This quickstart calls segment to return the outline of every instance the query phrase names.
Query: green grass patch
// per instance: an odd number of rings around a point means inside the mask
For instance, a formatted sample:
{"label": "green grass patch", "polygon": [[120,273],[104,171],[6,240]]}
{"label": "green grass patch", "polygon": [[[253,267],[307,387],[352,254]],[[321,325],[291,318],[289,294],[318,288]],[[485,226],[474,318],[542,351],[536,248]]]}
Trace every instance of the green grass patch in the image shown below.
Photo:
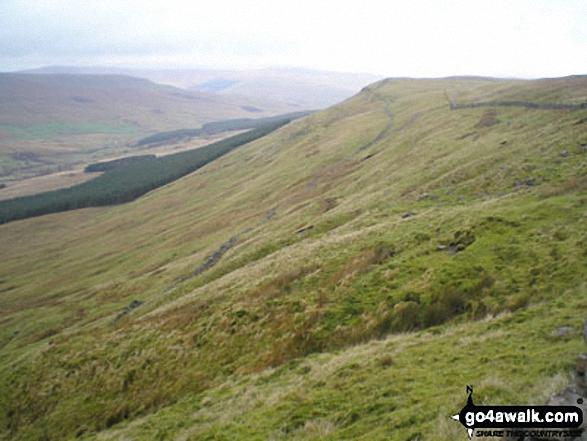
{"label": "green grass patch", "polygon": [[131,134],[137,132],[137,128],[133,126],[116,123],[100,122],[69,122],[64,121],[53,123],[47,123],[24,127],[2,125],[1,128],[21,139],[51,139],[71,135],[94,134]]}

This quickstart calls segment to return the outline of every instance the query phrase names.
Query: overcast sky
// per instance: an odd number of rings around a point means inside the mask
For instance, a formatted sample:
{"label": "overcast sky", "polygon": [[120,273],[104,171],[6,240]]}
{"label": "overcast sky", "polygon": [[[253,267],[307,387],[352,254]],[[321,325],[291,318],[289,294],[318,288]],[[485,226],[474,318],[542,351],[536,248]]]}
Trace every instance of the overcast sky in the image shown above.
{"label": "overcast sky", "polygon": [[332,71],[365,72],[386,76],[432,77],[454,75],[479,75],[507,77],[548,77],[587,73],[587,0],[386,0],[382,1],[274,0],[0,0],[0,72],[51,65],[68,65],[175,68],[236,68],[299,67]]}

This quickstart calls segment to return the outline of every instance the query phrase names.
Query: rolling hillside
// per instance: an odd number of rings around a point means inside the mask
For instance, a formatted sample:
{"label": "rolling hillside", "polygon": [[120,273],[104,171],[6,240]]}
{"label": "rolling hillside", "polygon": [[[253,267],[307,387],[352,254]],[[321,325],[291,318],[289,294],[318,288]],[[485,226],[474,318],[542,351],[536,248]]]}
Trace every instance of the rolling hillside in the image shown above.
{"label": "rolling hillside", "polygon": [[184,89],[227,96],[245,96],[256,99],[264,98],[273,101],[285,103],[306,109],[319,109],[335,104],[353,95],[366,85],[381,78],[370,74],[319,71],[304,69],[279,68],[250,70],[224,70],[173,69],[153,70],[80,67],[62,67],[56,66],[27,71],[33,73],[69,73],[94,75],[99,74],[119,74],[148,79],[157,83],[170,85]]}
{"label": "rolling hillside", "polygon": [[133,152],[139,139],[158,132],[181,129],[197,128],[208,122],[242,118],[258,118],[300,110],[300,108],[261,98],[228,97],[189,91],[153,83],[148,80],[117,75],[91,75],[57,74],[53,75],[0,73],[0,182],[62,171],[100,159]]}
{"label": "rolling hillside", "polygon": [[[346,102],[289,124],[263,138],[243,146],[187,176],[127,204],[44,216],[0,225],[0,409],[0,439],[294,439],[453,440],[467,437],[461,425],[448,419],[465,405],[465,385],[475,385],[476,402],[495,404],[539,404],[565,384],[577,354],[585,351],[581,328],[587,306],[587,288],[584,277],[587,254],[587,77],[528,81],[455,78],[432,80],[390,79],[374,83]],[[561,335],[552,332],[564,326],[572,329]]]}

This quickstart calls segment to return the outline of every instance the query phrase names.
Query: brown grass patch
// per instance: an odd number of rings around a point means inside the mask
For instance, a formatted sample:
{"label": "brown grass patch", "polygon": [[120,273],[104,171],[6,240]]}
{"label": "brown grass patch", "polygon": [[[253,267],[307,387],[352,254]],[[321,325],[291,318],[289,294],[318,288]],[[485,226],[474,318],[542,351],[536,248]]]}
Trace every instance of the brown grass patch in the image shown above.
{"label": "brown grass patch", "polygon": [[481,117],[479,121],[475,126],[477,128],[490,127],[499,123],[501,121],[500,120],[496,118],[497,114],[497,112],[493,110],[489,110],[485,112],[484,112]]}
{"label": "brown grass patch", "polygon": [[304,266],[284,273],[279,275],[268,283],[261,286],[253,290],[248,296],[251,298],[260,298],[273,299],[279,297],[284,293],[288,293],[291,288],[291,284],[302,277],[318,270],[320,266],[314,265],[307,266]]}
{"label": "brown grass patch", "polygon": [[323,198],[325,199],[320,199],[319,202],[320,212],[323,213],[329,211],[337,206],[337,198]]}
{"label": "brown grass patch", "polygon": [[539,193],[542,198],[546,198],[550,197],[557,196],[580,191],[587,190],[587,175],[583,176],[573,177],[565,181],[561,184],[555,186],[545,187],[541,188],[540,193]]}
{"label": "brown grass patch", "polygon": [[363,251],[354,258],[350,260],[338,271],[322,283],[322,286],[326,287],[330,287],[338,285],[346,285],[352,281],[355,278],[366,272],[374,265],[382,263],[395,254],[395,250],[394,247],[381,243],[374,247]]}

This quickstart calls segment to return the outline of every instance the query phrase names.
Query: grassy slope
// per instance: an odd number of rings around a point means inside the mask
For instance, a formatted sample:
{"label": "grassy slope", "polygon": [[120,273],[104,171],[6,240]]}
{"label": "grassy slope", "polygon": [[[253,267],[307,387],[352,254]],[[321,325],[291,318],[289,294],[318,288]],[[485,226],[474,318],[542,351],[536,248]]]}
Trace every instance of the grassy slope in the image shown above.
{"label": "grassy slope", "polygon": [[[93,160],[128,152],[131,144],[145,136],[156,132],[197,127],[207,122],[238,118],[270,116],[300,109],[287,104],[273,103],[262,99],[235,97],[226,97],[187,91],[169,86],[158,85],[143,79],[122,76],[78,75],[53,75],[9,74],[0,74],[0,177],[23,177],[66,169],[73,164],[86,164]],[[258,112],[246,111],[247,105],[259,108]]]}
{"label": "grassy slope", "polygon": [[[540,402],[569,370],[582,346],[580,327],[587,301],[583,273],[587,258],[585,223],[587,200],[586,156],[587,124],[576,124],[587,112],[540,111],[517,108],[448,110],[445,93],[458,96],[458,101],[519,98],[540,101],[587,100],[587,82],[580,78],[543,82],[460,80],[396,80],[377,83],[343,104],[294,123],[207,166],[193,174],[127,205],[47,216],[0,226],[3,248],[11,251],[0,255],[0,416],[5,436],[29,439],[83,436],[103,438],[288,439],[350,439],[369,435],[369,439],[452,439],[465,433],[444,419],[463,405],[465,383],[476,386],[476,402],[508,403]],[[211,269],[166,291],[166,287],[198,266],[233,235],[241,232],[238,240]],[[134,299],[146,302],[113,324],[115,316]],[[571,333],[556,339],[550,333],[562,324],[575,327]],[[462,248],[457,254],[436,250],[440,244]],[[417,215],[404,220],[399,216],[409,210]],[[535,186],[513,184],[534,178]],[[273,208],[276,214],[264,223]]]}

